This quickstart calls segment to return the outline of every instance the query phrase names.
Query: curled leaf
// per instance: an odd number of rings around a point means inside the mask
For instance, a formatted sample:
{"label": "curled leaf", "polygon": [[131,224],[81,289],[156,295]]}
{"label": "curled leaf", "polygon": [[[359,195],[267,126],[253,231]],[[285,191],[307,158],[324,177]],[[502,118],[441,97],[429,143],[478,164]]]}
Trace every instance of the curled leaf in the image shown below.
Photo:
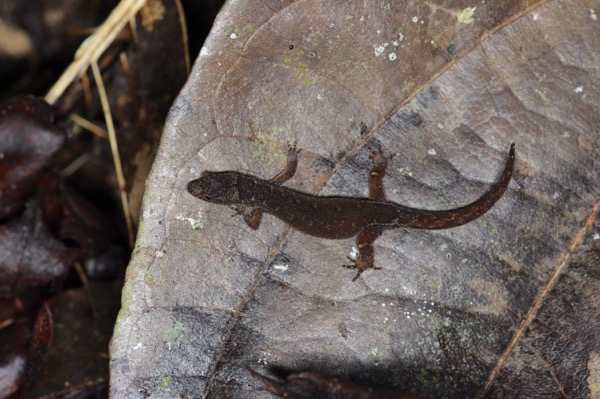
{"label": "curled leaf", "polygon": [[287,376],[286,380],[282,382],[269,378],[251,370],[248,370],[252,376],[262,381],[268,391],[282,398],[297,399],[418,399],[418,396],[367,387],[352,383],[327,374],[313,371],[306,371],[294,373]]}

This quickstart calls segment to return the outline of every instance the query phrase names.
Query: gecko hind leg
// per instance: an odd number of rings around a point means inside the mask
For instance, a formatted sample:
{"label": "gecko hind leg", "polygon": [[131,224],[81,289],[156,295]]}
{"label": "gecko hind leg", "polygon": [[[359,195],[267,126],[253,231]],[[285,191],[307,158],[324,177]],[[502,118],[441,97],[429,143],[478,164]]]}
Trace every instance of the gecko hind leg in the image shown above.
{"label": "gecko hind leg", "polygon": [[286,181],[293,177],[296,171],[298,163],[298,155],[301,151],[296,148],[296,143],[288,145],[286,152],[286,165],[284,169],[274,177],[270,181],[279,185],[283,184]]}
{"label": "gecko hind leg", "polygon": [[370,269],[380,269],[374,266],[374,253],[373,242],[380,237],[384,230],[382,226],[368,226],[357,236],[356,242],[359,252],[358,258],[350,265],[343,265],[343,267],[357,269],[357,273],[352,281],[356,281],[365,270]]}
{"label": "gecko hind leg", "polygon": [[385,157],[379,143],[376,148],[371,147],[371,159],[372,165],[369,178],[369,199],[377,201],[385,201],[386,199],[383,181],[387,170],[388,162],[393,156],[393,155]]}

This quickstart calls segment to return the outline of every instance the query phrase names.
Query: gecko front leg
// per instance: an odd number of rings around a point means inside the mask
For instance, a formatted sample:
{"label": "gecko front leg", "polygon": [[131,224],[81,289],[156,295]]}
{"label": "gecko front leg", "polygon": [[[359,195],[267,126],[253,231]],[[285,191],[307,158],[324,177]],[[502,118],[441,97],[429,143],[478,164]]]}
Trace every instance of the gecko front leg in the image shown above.
{"label": "gecko front leg", "polygon": [[[298,155],[300,152],[294,143],[287,146],[286,155],[286,165],[283,170],[274,177],[270,181],[278,185],[280,185],[291,178],[295,174],[298,163]],[[263,210],[256,207],[250,207],[241,204],[237,204],[230,207],[237,213],[232,216],[241,215],[248,226],[254,230],[257,230],[260,226],[262,219]]]}

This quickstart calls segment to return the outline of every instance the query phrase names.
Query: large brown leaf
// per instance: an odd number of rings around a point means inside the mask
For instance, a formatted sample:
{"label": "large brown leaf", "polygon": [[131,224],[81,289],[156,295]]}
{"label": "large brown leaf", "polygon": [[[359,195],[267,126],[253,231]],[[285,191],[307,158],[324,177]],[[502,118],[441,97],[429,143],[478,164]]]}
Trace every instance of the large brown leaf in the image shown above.
{"label": "large brown leaf", "polygon": [[[597,220],[599,204],[600,42],[597,1],[420,2],[288,1],[230,1],[220,13],[181,95],[173,106],[147,188],[136,248],[129,267],[121,311],[111,347],[113,398],[160,397],[273,398],[260,381],[251,377],[246,367],[268,374],[276,367],[292,372],[309,369],[365,385],[415,393],[428,397],[588,397],[598,390],[599,297]],[[507,193],[489,213],[467,226],[441,231],[391,230],[375,243],[377,270],[370,270],[353,283],[354,272],[341,267],[355,242],[350,240],[329,241],[306,236],[267,215],[256,232],[226,207],[202,202],[186,193],[186,184],[205,170],[237,170],[270,179],[284,166],[284,146],[295,141],[301,150],[299,172],[286,185],[315,194],[367,196],[369,142],[380,142],[385,153],[395,154],[385,182],[389,200],[417,208],[446,209],[472,202],[498,177],[511,142],[517,142],[516,173]]]}

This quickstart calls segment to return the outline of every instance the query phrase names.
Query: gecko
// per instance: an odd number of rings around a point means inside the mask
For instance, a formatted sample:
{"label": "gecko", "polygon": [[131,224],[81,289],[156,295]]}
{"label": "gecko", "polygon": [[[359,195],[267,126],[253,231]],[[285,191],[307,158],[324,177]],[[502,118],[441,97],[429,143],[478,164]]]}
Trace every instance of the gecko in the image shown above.
{"label": "gecko", "polygon": [[337,196],[316,196],[281,185],[295,175],[298,164],[299,150],[294,146],[288,146],[286,167],[276,176],[269,180],[234,171],[213,172],[205,170],[199,178],[188,182],[187,190],[193,196],[211,203],[228,205],[241,215],[248,226],[255,230],[259,228],[263,213],[272,214],[295,229],[312,236],[327,239],[345,239],[355,237],[358,255],[351,265],[343,265],[358,270],[352,281],[356,281],[363,272],[371,268],[375,269],[373,243],[387,230],[399,228],[428,229],[443,229],[457,227],[473,221],[487,212],[504,194],[512,177],[515,159],[515,144],[511,143],[504,170],[498,181],[491,185],[485,194],[470,204],[455,209],[443,210],[417,209],[386,200],[383,182],[390,158],[383,155],[380,147],[371,154],[372,168],[370,173],[368,198],[361,198]]}

